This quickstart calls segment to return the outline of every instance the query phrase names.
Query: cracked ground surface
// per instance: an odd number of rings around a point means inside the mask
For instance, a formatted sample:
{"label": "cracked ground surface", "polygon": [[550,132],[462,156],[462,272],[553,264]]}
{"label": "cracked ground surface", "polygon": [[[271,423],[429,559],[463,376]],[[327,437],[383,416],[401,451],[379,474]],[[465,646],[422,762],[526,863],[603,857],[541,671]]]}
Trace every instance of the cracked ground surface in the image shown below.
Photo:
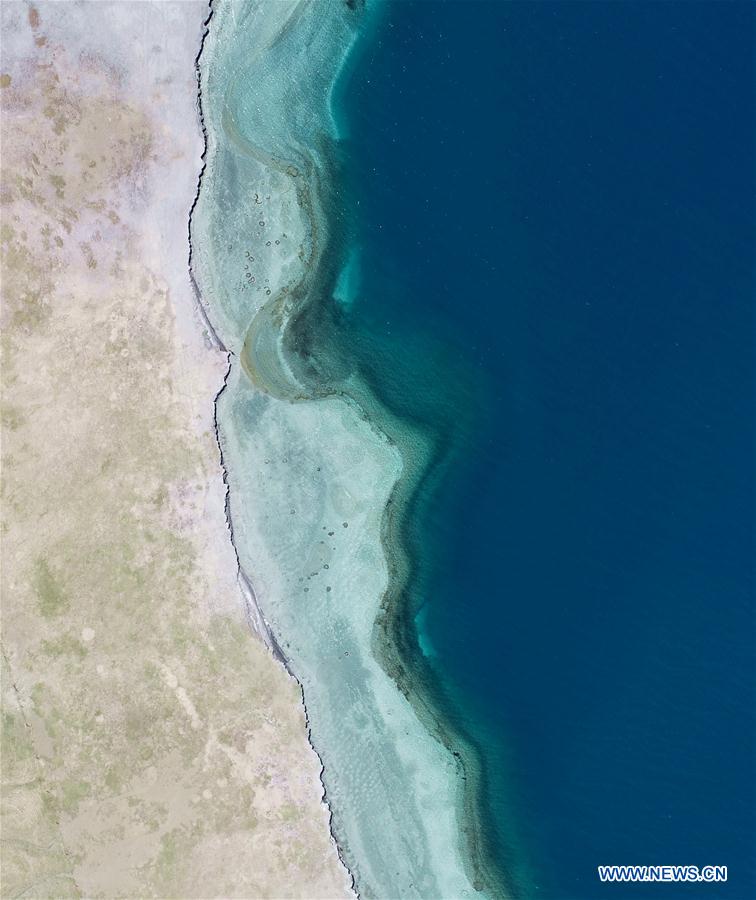
{"label": "cracked ground surface", "polygon": [[205,343],[193,315],[186,263],[186,219],[200,166],[192,65],[206,11],[203,4],[122,4],[143,9],[132,36],[120,30],[113,44],[125,47],[149,31],[156,45],[179,41],[177,61],[154,59],[135,73],[109,52],[110,4],[3,4],[2,127],[2,605],[2,897],[332,897],[349,895],[348,880],[330,836],[317,759],[307,742],[299,687],[251,635],[244,618],[225,521],[211,403],[225,372],[225,357]]}

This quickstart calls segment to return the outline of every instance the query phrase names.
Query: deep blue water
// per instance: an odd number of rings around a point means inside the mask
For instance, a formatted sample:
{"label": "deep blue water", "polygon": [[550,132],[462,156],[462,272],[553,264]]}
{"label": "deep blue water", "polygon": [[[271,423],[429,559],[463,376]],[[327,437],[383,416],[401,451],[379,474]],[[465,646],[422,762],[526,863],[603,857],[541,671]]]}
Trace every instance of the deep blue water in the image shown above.
{"label": "deep blue water", "polygon": [[[345,152],[363,272],[352,321],[393,341],[398,358],[412,333],[446,349],[419,357],[437,387],[450,378],[452,358],[479,388],[475,401],[456,383],[448,394],[447,420],[458,417],[465,460],[452,465],[416,530],[415,552],[424,556],[424,629],[435,652],[433,666],[449,697],[446,715],[460,722],[482,748],[488,785],[484,813],[501,861],[515,847],[529,870],[533,895],[564,900],[612,897],[755,897],[756,805],[754,551],[754,124],[754,7],[746,3],[601,3],[396,2],[341,100],[352,132]],[[728,865],[727,885],[600,885],[595,866],[606,863]],[[427,384],[396,384],[377,358],[364,363],[402,414],[426,413]]]}

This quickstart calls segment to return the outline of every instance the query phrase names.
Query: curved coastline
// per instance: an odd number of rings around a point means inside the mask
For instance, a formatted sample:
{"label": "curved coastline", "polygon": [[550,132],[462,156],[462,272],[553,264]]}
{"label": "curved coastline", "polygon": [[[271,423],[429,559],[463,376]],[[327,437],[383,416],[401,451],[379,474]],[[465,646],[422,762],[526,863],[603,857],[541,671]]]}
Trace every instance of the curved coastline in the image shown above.
{"label": "curved coastline", "polygon": [[[257,147],[250,155],[295,184],[296,203],[307,233],[301,244],[307,249],[297,277],[287,279],[255,312],[241,330],[241,339],[227,338],[234,330],[212,302],[208,318],[215,320],[232,357],[236,356],[245,377],[267,396],[297,404],[330,399],[353,408],[360,419],[402,458],[380,516],[380,539],[388,573],[378,615],[373,624],[370,651],[412,707],[427,733],[447,749],[456,773],[457,812],[462,860],[473,888],[493,896],[517,896],[516,881],[494,866],[487,848],[480,800],[485,774],[477,748],[461,729],[442,719],[443,700],[440,686],[412,639],[415,612],[411,600],[413,579],[418,577],[417,565],[411,560],[409,522],[449,464],[454,451],[454,439],[401,421],[381,400],[376,384],[370,384],[354,355],[346,363],[340,318],[331,300],[341,261],[333,215],[329,215],[329,190],[334,184],[333,172],[338,168],[338,145],[325,140],[309,149],[311,164],[303,147],[296,163],[284,161]],[[222,449],[227,450],[228,436],[221,425],[219,433]],[[345,70],[343,58],[332,80],[331,89]],[[361,885],[358,872],[356,888],[375,893],[375,884]],[[275,638],[286,655],[285,628]],[[355,36],[343,55],[345,60],[355,43],[368,38]],[[207,267],[200,279],[203,287],[212,283]],[[283,31],[269,41],[268,48],[282,42]],[[245,139],[238,133],[230,136],[236,145]],[[350,848],[341,846],[351,867]],[[224,125],[230,120],[227,107],[223,109]],[[213,288],[202,292],[206,297],[218,293]],[[290,28],[294,9],[283,24]]]}

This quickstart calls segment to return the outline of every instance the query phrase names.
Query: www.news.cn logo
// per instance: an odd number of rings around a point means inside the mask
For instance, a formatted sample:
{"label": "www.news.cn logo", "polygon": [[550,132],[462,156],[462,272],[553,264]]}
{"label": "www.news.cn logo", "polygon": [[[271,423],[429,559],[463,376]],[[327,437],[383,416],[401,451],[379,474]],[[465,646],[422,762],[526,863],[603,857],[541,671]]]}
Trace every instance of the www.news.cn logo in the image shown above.
{"label": "www.news.cn logo", "polygon": [[597,867],[599,878],[603,882],[727,882],[727,866],[706,866],[700,867],[692,865],[673,866],[669,865],[650,866],[624,865],[601,865]]}

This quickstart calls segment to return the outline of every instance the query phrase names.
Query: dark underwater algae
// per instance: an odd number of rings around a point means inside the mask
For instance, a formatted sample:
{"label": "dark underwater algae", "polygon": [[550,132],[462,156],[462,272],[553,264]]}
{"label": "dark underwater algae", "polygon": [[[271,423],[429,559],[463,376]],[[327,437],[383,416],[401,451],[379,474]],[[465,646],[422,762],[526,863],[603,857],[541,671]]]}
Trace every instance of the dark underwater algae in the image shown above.
{"label": "dark underwater algae", "polygon": [[[344,207],[344,171],[349,162],[349,142],[332,142],[322,138],[315,155],[321,169],[311,185],[304,179],[298,187],[298,200],[313,226],[313,251],[301,282],[289,289],[289,315],[283,323],[282,346],[300,389],[290,393],[289,399],[317,399],[335,395],[357,406],[365,419],[399,450],[404,464],[382,516],[381,538],[390,578],[374,628],[372,653],[412,706],[425,729],[454,754],[459,780],[458,817],[464,859],[474,888],[494,897],[521,897],[525,884],[516,852],[503,860],[500,845],[494,855],[484,804],[486,773],[482,754],[462,725],[444,715],[448,702],[440,683],[418,646],[415,620],[421,601],[419,587],[424,578],[421,548],[415,535],[422,530],[423,510],[474,432],[488,386],[442,342],[421,344],[418,333],[404,333],[404,340],[387,341],[377,333],[370,334],[334,299],[335,285],[354,238],[351,215]],[[429,389],[428,372],[445,372]],[[360,41],[374,40],[374,35],[362,35]]]}
{"label": "dark underwater algae", "polygon": [[[403,421],[380,398],[361,366],[347,318],[334,302],[332,292],[338,267],[332,264],[307,268],[302,283],[289,286],[265,305],[249,326],[240,360],[249,379],[272,396],[295,403],[335,396],[358,407],[362,416],[402,453],[403,467],[382,516],[381,539],[389,571],[389,581],[374,628],[372,653],[414,708],[425,728],[448,748],[457,761],[460,782],[459,823],[472,885],[494,897],[517,897],[514,879],[492,865],[485,824],[480,821],[485,772],[478,750],[460,726],[444,721],[442,709],[443,695],[435,677],[419,649],[413,622],[418,609],[412,582],[419,577],[419,564],[410,550],[410,522],[422,517],[423,494],[436,490],[457,450],[454,427],[434,429],[425,416]],[[280,372],[277,361],[279,332],[288,367],[296,374],[294,383]],[[319,259],[336,257],[327,251],[314,254]],[[450,392],[442,386],[444,400]],[[412,384],[411,376],[403,383]]]}
{"label": "dark underwater algae", "polygon": [[[299,321],[291,321],[285,333],[287,342],[307,344],[309,371],[300,370],[301,377],[312,390],[311,399],[335,395],[358,406],[366,420],[399,449],[403,463],[402,472],[394,486],[382,517],[381,538],[390,579],[374,627],[372,653],[413,707],[424,727],[447,747],[457,761],[460,783],[460,828],[474,888],[495,897],[518,897],[521,891],[511,871],[515,869],[514,859],[504,872],[494,862],[482,810],[486,776],[482,758],[474,742],[458,724],[444,719],[444,692],[418,645],[414,621],[421,601],[413,587],[422,579],[420,562],[411,550],[413,522],[422,521],[421,509],[427,496],[438,490],[454,457],[456,441],[452,435],[420,428],[416,422],[402,422],[379,397],[362,372],[355,368],[347,379],[342,375],[350,336],[343,323],[334,322],[330,311],[308,309]],[[335,358],[338,376],[328,379],[330,356],[319,341],[327,337],[337,345]],[[324,330],[319,336],[313,324],[319,321]],[[301,350],[288,351],[301,360]],[[296,334],[305,322],[307,332]]]}

